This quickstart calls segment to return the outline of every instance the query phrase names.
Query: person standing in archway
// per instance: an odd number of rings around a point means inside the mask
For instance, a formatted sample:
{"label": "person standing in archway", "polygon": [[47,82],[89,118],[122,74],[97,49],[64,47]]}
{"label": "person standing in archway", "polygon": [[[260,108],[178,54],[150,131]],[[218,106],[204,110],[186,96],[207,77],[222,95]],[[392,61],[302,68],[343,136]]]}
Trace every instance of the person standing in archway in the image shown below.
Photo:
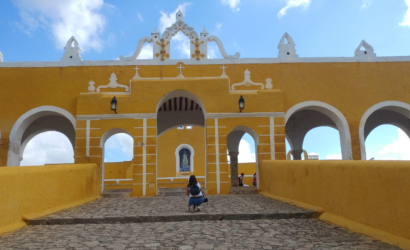
{"label": "person standing in archway", "polygon": [[191,175],[189,179],[189,183],[187,187],[186,194],[190,196],[188,207],[188,211],[192,212],[195,211],[200,211],[200,207],[198,206],[204,203],[204,198],[202,193],[202,189],[200,184],[196,179],[195,175]]}
{"label": "person standing in archway", "polygon": [[244,186],[243,183],[244,173],[241,173],[241,174],[238,179],[239,183],[239,186]]}
{"label": "person standing in archway", "polygon": [[253,186],[256,187],[257,185],[256,181],[257,182],[256,176],[256,172],[253,176]]}

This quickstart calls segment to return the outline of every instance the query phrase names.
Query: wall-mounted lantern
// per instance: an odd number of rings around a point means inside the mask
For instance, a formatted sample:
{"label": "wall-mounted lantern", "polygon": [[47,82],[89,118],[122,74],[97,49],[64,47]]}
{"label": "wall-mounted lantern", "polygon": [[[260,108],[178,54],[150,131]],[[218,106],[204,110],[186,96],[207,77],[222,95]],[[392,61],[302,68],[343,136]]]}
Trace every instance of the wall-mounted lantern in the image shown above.
{"label": "wall-mounted lantern", "polygon": [[244,109],[245,103],[245,101],[242,95],[241,96],[239,100],[239,106],[240,112]]}
{"label": "wall-mounted lantern", "polygon": [[111,110],[112,110],[117,114],[116,110],[117,108],[117,101],[115,95],[114,97],[111,101]]}

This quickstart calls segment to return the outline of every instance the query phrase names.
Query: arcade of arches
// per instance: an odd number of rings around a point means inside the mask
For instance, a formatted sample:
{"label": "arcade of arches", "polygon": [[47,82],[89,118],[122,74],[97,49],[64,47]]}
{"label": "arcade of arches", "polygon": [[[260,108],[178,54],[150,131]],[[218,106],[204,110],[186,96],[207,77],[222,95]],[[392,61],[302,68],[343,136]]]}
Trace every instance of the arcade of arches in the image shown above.
{"label": "arcade of arches", "polygon": [[[0,114],[0,166],[19,166],[27,142],[37,134],[47,131],[58,131],[68,138],[74,149],[75,163],[96,163],[104,170],[104,144],[110,136],[120,133],[126,133],[133,138],[133,156],[132,161],[110,166],[121,170],[112,175],[112,171],[102,171],[103,187],[119,188],[131,188],[133,196],[155,196],[159,188],[184,186],[188,175],[195,174],[210,194],[228,194],[231,186],[237,185],[238,164],[237,159],[239,141],[246,132],[255,140],[255,163],[246,175],[256,174],[259,181],[260,163],[264,160],[286,160],[285,138],[288,140],[294,160],[300,159],[303,151],[303,141],[308,131],[317,127],[326,126],[338,130],[343,160],[366,160],[365,140],[372,130],[382,124],[396,125],[410,136],[410,104],[410,76],[407,71],[410,63],[402,60],[354,57],[347,59],[298,58],[295,53],[293,40],[280,48],[280,58],[266,59],[240,59],[240,54],[228,55],[219,39],[209,35],[205,29],[199,35],[183,21],[182,17],[177,18],[177,22],[161,35],[169,40],[179,31],[191,38],[191,58],[178,60],[169,58],[169,47],[167,43],[161,45],[159,33],[154,31],[151,36],[142,38],[133,56],[113,61],[81,61],[79,44],[71,42],[61,62],[39,63],[14,63],[0,62],[0,80],[2,87],[0,94],[0,102],[4,108]],[[209,59],[205,57],[208,42],[216,42],[224,59]],[[152,60],[136,60],[145,42],[154,42]],[[115,95],[117,102],[116,113],[110,109],[110,103]],[[241,96],[245,99],[245,108],[240,111],[238,103]],[[227,162],[227,151],[231,160]],[[395,88],[390,87],[394,80]]]}

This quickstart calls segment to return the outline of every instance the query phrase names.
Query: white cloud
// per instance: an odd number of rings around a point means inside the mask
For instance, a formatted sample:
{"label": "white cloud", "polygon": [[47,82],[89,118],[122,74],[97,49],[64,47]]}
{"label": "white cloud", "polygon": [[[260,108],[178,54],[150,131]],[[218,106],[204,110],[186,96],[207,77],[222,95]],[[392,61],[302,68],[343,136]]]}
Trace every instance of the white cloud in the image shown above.
{"label": "white cloud", "polygon": [[61,133],[57,132],[45,132],[36,136],[29,141],[23,153],[23,159],[20,164],[21,166],[42,165],[46,164],[65,163],[74,163],[74,152],[71,143],[67,137]]}
{"label": "white cloud", "polygon": [[213,59],[217,58],[216,52],[214,48],[208,48],[207,52],[209,53],[207,55],[208,59]]}
{"label": "white cloud", "polygon": [[216,23],[216,29],[219,30],[221,29],[223,24],[221,23]]}
{"label": "white cloud", "polygon": [[312,152],[310,153],[308,154],[310,155],[319,155],[319,153]]}
{"label": "white cloud", "polygon": [[49,32],[52,36],[55,44],[58,49],[63,49],[70,37],[74,35],[80,44],[82,51],[93,49],[97,51],[101,51],[104,43],[100,37],[106,25],[106,18],[100,13],[103,7],[114,7],[110,5],[105,4],[103,0],[60,0],[56,1],[42,0],[14,0],[15,5],[19,8],[19,14],[22,21],[17,24],[26,34],[31,34],[39,28]]}
{"label": "white cloud", "polygon": [[409,26],[410,28],[410,0],[405,0],[405,2],[408,8],[404,17],[404,19],[402,23],[399,23],[400,26]]}
{"label": "white cloud", "polygon": [[251,150],[250,145],[247,141],[242,139],[239,144],[239,149],[238,162],[241,163],[251,162],[255,162],[255,153],[252,153]]}
{"label": "white cloud", "polygon": [[138,59],[153,59],[153,45],[151,44],[144,44],[144,46],[143,46],[141,51],[138,57]]}
{"label": "white cloud", "polygon": [[127,134],[123,133],[119,133],[114,135],[107,140],[105,145],[105,149],[109,151],[111,149],[122,151],[124,153],[132,159],[133,157],[133,141],[132,137]]}
{"label": "white cloud", "polygon": [[138,19],[142,22],[144,22],[144,19],[140,13],[138,11],[137,15]]}
{"label": "white cloud", "polygon": [[329,160],[340,160],[342,159],[342,155],[340,154],[330,154],[326,156],[326,159]]}
{"label": "white cloud", "polygon": [[222,4],[227,5],[229,5],[232,11],[235,12],[240,10],[239,6],[240,4],[240,0],[221,0]]}
{"label": "white cloud", "polygon": [[[398,129],[398,138],[397,140],[393,140],[393,143],[389,144],[383,148],[383,149],[378,152],[379,155],[384,155],[388,153],[393,153],[398,154],[400,155],[400,159],[394,159],[397,160],[410,160],[410,140],[406,134],[400,129]],[[383,158],[383,157],[379,158],[379,157],[376,159],[387,160],[387,158]],[[390,156],[389,159],[393,159]]]}
{"label": "white cloud", "polygon": [[[162,34],[163,33],[167,27],[171,26],[176,20],[176,14],[179,10],[185,14],[188,6],[192,4],[187,2],[179,5],[178,6],[175,11],[171,13],[167,13],[162,11],[160,11],[161,15],[159,22],[159,30]],[[171,42],[172,46],[177,49],[184,58],[190,58],[190,42],[189,38],[185,36],[182,32],[178,32],[172,39]]]}
{"label": "white cloud", "polygon": [[285,15],[286,15],[288,9],[292,8],[301,7],[305,8],[310,4],[310,0],[286,0],[286,6],[281,9],[278,13],[277,15],[279,19]]}
{"label": "white cloud", "polygon": [[362,9],[366,9],[366,8],[370,7],[373,1],[374,0],[363,0],[362,6],[361,7]]}

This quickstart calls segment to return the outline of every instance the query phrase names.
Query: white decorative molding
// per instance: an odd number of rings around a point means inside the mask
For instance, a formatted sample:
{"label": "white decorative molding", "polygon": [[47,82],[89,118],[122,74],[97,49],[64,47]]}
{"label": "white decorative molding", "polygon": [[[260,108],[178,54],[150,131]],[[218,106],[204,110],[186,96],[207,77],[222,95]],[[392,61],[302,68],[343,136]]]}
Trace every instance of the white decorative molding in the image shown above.
{"label": "white decorative molding", "polygon": [[114,119],[142,119],[146,118],[151,119],[155,119],[156,117],[156,113],[133,113],[129,114],[111,114],[91,115],[77,115],[76,118],[78,120],[95,120]]}
{"label": "white decorative molding", "polygon": [[4,58],[2,52],[0,50],[0,62],[3,62],[4,60]]}
{"label": "white decorative molding", "polygon": [[270,78],[268,78],[264,81],[266,81],[265,87],[267,88],[265,89],[271,90],[273,87],[272,83],[272,79]]}
{"label": "white decorative molding", "polygon": [[[285,33],[281,39],[278,46],[278,50],[279,50],[278,54],[278,58],[281,59],[293,59],[298,58],[295,47],[296,45],[293,40],[288,33]],[[287,43],[284,42],[287,41]]]}
{"label": "white decorative molding", "polygon": [[78,42],[74,36],[72,36],[67,42],[67,43],[64,49],[65,49],[65,53],[64,53],[62,58],[61,61],[71,62],[75,62],[82,61],[81,54],[80,56],[81,50]]}
{"label": "white decorative molding", "polygon": [[140,79],[142,78],[139,76],[138,70],[140,69],[137,65],[135,69],[136,71],[136,72],[133,78],[132,77],[133,80]]}
{"label": "white decorative molding", "polygon": [[184,67],[183,68],[181,63],[178,68],[177,66],[178,69],[179,67],[180,73],[176,78],[185,78],[183,74],[182,75],[182,70]]}
{"label": "white decorative molding", "polygon": [[247,113],[239,112],[237,113],[208,113],[206,114],[206,118],[232,118],[251,117],[284,117],[286,113],[282,112],[259,112]]}
{"label": "white decorative molding", "polygon": [[[153,42],[153,38],[149,36],[144,36],[144,37],[140,39],[134,52],[133,55],[129,56],[130,57],[125,57],[122,55],[119,56],[119,60],[122,61],[127,61],[136,60],[138,57],[140,53],[145,42],[151,43]],[[155,30],[156,32],[156,29]]]}
{"label": "white decorative molding", "polygon": [[95,82],[93,81],[91,81],[87,84],[89,85],[88,90],[90,92],[94,92],[96,88],[95,88],[94,84],[95,86]]}
{"label": "white decorative molding", "polygon": [[243,86],[241,85],[248,86],[253,86],[251,85],[257,86],[261,86],[261,89],[264,89],[264,84],[260,83],[254,83],[250,78],[250,72],[247,68],[244,73],[244,81],[240,83],[236,83],[231,86],[231,90],[234,91],[236,86]]}
{"label": "white decorative molding", "polygon": [[179,152],[180,150],[185,148],[191,151],[190,160],[190,172],[194,173],[194,149],[191,145],[187,144],[182,144],[177,147],[175,152],[176,162],[176,176],[178,176],[178,174],[180,171],[180,161]]}
{"label": "white decorative molding", "polygon": [[228,55],[225,50],[223,45],[219,38],[215,36],[210,36],[208,39],[209,43],[210,42],[214,41],[217,45],[219,49],[222,56],[226,59],[239,59],[240,55],[240,53],[238,52],[235,53],[235,55]]}
{"label": "white decorative molding", "polygon": [[117,78],[115,73],[113,72],[111,75],[109,84],[97,87],[97,92],[100,92],[100,89],[109,88],[115,88],[119,87],[121,88],[125,88],[126,93],[127,92],[129,91],[129,87],[124,85],[118,84],[117,82]]}
{"label": "white decorative molding", "polygon": [[[376,53],[375,55],[374,51],[373,47],[364,40],[363,39],[357,48],[356,47],[355,53],[355,57],[357,58],[371,60],[375,58],[376,57]],[[364,48],[364,50],[361,50],[361,48]]]}

